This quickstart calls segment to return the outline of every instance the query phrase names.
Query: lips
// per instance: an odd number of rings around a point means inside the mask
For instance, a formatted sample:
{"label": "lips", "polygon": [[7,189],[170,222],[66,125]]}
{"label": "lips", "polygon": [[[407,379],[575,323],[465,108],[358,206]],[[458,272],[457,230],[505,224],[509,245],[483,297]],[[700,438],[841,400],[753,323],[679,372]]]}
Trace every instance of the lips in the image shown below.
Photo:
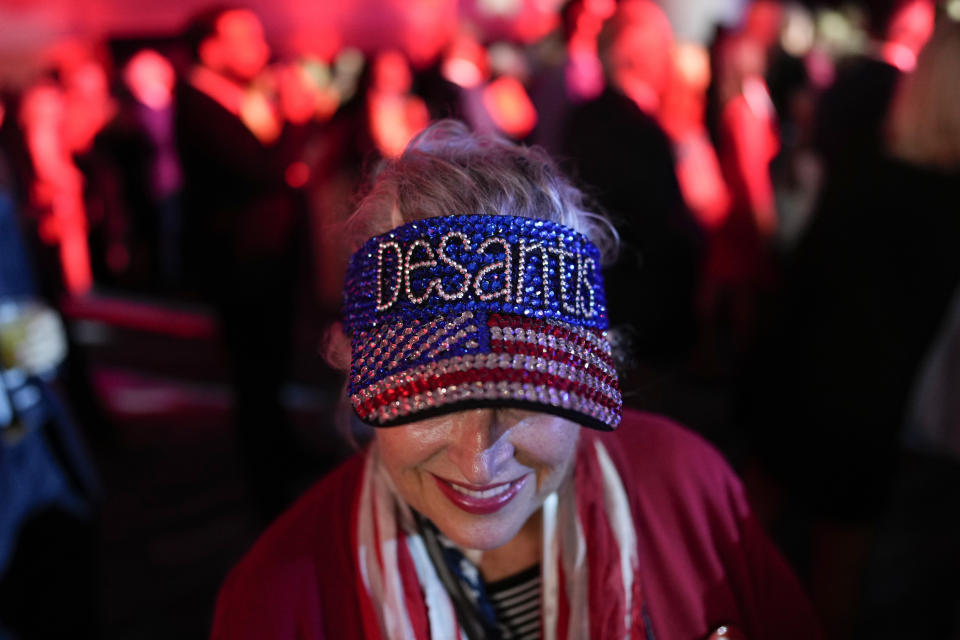
{"label": "lips", "polygon": [[450,501],[463,510],[473,514],[482,515],[494,513],[500,510],[516,496],[525,484],[529,475],[525,475],[518,479],[502,483],[480,486],[464,484],[447,480],[434,476],[439,488]]}

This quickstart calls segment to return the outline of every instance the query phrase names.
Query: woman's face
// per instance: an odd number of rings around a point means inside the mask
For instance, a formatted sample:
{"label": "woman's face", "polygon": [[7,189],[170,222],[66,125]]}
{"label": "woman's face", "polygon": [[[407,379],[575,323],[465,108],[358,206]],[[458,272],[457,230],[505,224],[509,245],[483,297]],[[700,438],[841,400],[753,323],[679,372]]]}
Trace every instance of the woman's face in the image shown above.
{"label": "woman's face", "polygon": [[512,540],[549,494],[557,490],[571,473],[580,428],[578,424],[554,415],[516,409],[476,409],[448,414],[406,425],[376,430],[376,435],[383,463],[403,499],[413,508],[428,518],[450,539],[463,548],[485,550],[497,548]]}

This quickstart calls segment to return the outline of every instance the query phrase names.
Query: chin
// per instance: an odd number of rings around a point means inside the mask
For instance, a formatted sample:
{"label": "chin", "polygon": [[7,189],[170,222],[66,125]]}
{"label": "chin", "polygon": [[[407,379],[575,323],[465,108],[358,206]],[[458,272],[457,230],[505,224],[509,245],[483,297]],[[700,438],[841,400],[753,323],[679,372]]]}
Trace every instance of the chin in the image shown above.
{"label": "chin", "polygon": [[459,515],[445,518],[441,521],[433,520],[435,524],[445,536],[462,548],[484,551],[488,551],[503,546],[512,540],[518,533],[527,519],[516,515],[512,517]]}

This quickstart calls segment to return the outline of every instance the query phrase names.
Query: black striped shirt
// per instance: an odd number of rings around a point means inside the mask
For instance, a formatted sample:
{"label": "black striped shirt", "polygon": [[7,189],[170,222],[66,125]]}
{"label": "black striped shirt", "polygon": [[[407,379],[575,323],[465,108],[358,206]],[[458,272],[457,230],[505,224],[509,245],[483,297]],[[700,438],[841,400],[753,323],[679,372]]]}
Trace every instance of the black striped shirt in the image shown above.
{"label": "black striped shirt", "polygon": [[538,640],[541,636],[540,596],[541,579],[540,574],[540,566],[536,565],[519,573],[485,585],[486,594],[495,612],[504,640]]}

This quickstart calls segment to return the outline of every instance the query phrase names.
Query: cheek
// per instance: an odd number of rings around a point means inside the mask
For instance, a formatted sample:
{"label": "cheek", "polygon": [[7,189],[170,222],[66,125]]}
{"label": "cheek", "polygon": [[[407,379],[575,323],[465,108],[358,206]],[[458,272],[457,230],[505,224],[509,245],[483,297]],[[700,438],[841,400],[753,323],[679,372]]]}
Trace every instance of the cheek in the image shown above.
{"label": "cheek", "polygon": [[443,427],[438,425],[421,426],[416,424],[376,430],[376,436],[382,463],[405,498],[410,498],[406,494],[411,488],[411,484],[417,481],[420,467],[437,454],[445,445],[445,435]]}
{"label": "cheek", "polygon": [[377,429],[376,436],[382,461],[387,468],[393,470],[401,470],[418,465],[425,456],[426,452],[423,440],[410,432],[408,427],[395,427],[387,429]]}
{"label": "cheek", "polygon": [[513,441],[516,448],[516,457],[519,462],[537,471],[538,490],[543,489],[553,490],[563,480],[573,463],[579,437],[580,426],[563,418],[551,418],[519,433]]}

